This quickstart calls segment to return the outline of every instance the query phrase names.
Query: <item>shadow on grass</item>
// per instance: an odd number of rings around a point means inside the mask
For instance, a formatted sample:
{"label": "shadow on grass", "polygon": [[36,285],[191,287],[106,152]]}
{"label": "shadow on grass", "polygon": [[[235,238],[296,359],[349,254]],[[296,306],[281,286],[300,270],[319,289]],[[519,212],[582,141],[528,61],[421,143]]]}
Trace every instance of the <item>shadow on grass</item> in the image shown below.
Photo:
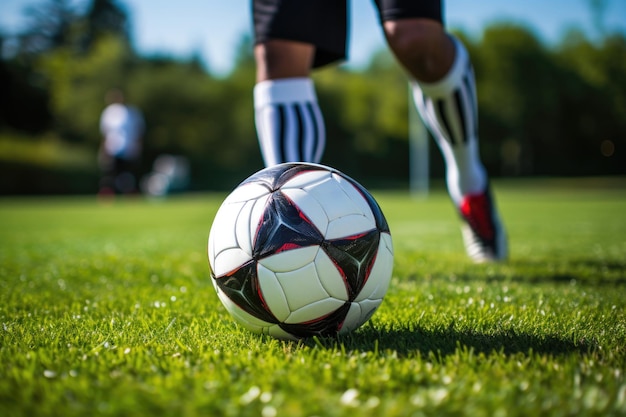
{"label": "shadow on grass", "polygon": [[553,355],[561,355],[571,353],[585,354],[595,350],[595,343],[587,340],[582,340],[575,342],[566,340],[550,335],[533,335],[525,333],[517,333],[511,330],[493,334],[488,334],[466,331],[459,331],[452,328],[433,330],[415,329],[381,330],[365,325],[362,329],[347,335],[336,338],[327,338],[308,341],[305,343],[327,348],[333,348],[340,345],[347,350],[355,350],[363,352],[378,352],[393,351],[402,356],[414,355],[418,354],[427,357],[432,354],[436,356],[448,356],[459,350],[470,350],[476,353],[503,353],[507,355],[535,353]]}
{"label": "shadow on grass", "polygon": [[[564,263],[552,260],[516,260],[503,265],[513,271],[493,274],[486,278],[487,282],[511,281],[530,284],[549,283],[576,284],[598,286],[619,286],[626,285],[626,261],[622,262],[617,260],[605,261],[597,259],[573,259]],[[476,281],[477,278],[484,279],[484,275],[475,273],[464,273],[455,275],[457,280],[466,281]]]}

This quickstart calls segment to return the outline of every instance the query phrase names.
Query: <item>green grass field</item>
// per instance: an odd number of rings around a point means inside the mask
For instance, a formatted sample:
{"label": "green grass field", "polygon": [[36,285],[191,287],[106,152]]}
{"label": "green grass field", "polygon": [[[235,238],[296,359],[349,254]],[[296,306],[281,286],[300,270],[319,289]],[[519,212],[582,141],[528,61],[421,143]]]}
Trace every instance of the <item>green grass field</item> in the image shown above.
{"label": "green grass field", "polygon": [[387,297],[373,318],[356,332],[340,338],[285,342],[248,333],[236,324],[221,305],[210,282],[206,252],[208,229],[224,194],[177,196],[159,202],[136,198],[101,204],[93,197],[0,199],[0,416],[320,416],[626,416],[626,178],[494,182],[497,199],[510,234],[511,261],[495,265],[474,265],[465,258],[456,217],[444,191],[435,189],[427,200],[412,199],[402,192],[374,192],[390,224],[396,250],[394,275]]}

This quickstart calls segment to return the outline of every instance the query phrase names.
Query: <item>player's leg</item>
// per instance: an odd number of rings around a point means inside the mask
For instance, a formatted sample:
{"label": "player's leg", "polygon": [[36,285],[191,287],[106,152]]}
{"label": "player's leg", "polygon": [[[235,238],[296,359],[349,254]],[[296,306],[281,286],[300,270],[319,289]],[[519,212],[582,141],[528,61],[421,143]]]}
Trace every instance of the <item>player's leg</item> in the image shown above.
{"label": "player's leg", "polygon": [[325,127],[318,103],[313,83],[309,75],[315,50],[312,44],[279,40],[271,40],[255,45],[255,57],[257,64],[257,82],[254,89],[255,121],[261,151],[266,167],[283,162],[292,161],[320,162],[325,143]]}
{"label": "player's leg", "polygon": [[[399,61],[415,80],[413,92],[416,105],[426,125],[433,135],[443,155],[446,166],[446,182],[450,196],[464,221],[463,235],[468,256],[477,261],[501,260],[507,257],[506,236],[489,189],[488,176],[480,158],[477,131],[477,105],[474,75],[469,55],[461,42],[445,32],[442,21],[440,1],[407,2],[406,14],[402,15],[403,0],[390,0],[399,15],[385,16],[383,11],[384,29],[389,45]],[[416,11],[414,3],[420,3],[425,9]]]}
{"label": "player's leg", "polygon": [[101,196],[106,196],[115,194],[115,161],[113,157],[107,154],[104,150],[100,150],[98,154],[98,165],[100,170],[100,174],[99,189],[98,194]]}
{"label": "player's leg", "polygon": [[255,59],[257,66],[257,77],[254,92],[255,120],[261,151],[266,166],[289,161],[320,162],[325,146],[325,127],[310,74],[311,69],[345,57],[346,9],[345,1],[331,0],[304,2],[297,0],[253,0],[253,7],[255,38]]}
{"label": "player's leg", "polygon": [[[438,66],[445,71],[438,76],[431,69],[437,66],[429,63],[420,62],[407,68],[412,68],[411,73],[418,81],[413,83],[413,91],[415,103],[426,124],[432,133],[443,154],[447,169],[447,183],[450,195],[456,206],[460,205],[463,196],[483,191],[487,184],[487,174],[480,158],[477,131],[477,106],[473,73],[467,52],[461,43],[455,39],[444,36],[452,46],[454,52],[452,64]],[[437,81],[424,82],[414,76],[422,72]],[[406,20],[401,23],[410,25],[411,21]]]}

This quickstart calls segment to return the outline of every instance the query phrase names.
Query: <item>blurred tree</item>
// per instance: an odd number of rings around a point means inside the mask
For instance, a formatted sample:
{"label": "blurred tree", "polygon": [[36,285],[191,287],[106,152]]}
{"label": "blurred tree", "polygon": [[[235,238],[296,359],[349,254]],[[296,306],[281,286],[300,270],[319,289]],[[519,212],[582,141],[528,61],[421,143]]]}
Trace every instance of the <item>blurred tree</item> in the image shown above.
{"label": "blurred tree", "polygon": [[571,32],[554,56],[557,61],[565,70],[558,84],[563,87],[562,111],[567,120],[563,127],[560,137],[567,138],[567,144],[576,154],[576,158],[572,161],[572,170],[579,174],[592,174],[600,171],[609,174],[626,174],[626,118],[626,60],[617,57],[626,57],[626,38],[622,35],[617,34],[606,37],[599,45],[590,42],[581,33]]}
{"label": "blurred tree", "polygon": [[383,48],[373,56],[367,68],[362,71],[350,71],[340,66],[323,69],[314,74],[320,103],[323,109],[327,133],[327,148],[324,161],[360,178],[376,176],[389,177],[399,177],[406,176],[408,169],[408,157],[406,150],[408,140],[407,107],[408,79],[387,49]]}
{"label": "blurred tree", "polygon": [[[84,139],[86,125],[94,118],[80,116],[101,106],[104,89],[119,84],[133,54],[129,41],[129,20],[123,9],[111,0],[94,0],[84,14],[78,13],[75,3],[68,0],[49,0],[25,8],[28,23],[26,29],[13,40],[16,45],[11,55],[0,60],[0,86],[3,91],[0,98],[0,127],[15,129],[33,133],[37,133],[52,127],[65,137],[73,141]],[[118,56],[106,58],[107,54]]]}
{"label": "blurred tree", "polygon": [[99,38],[110,35],[114,35],[120,39],[130,42],[130,20],[127,13],[123,7],[113,0],[92,0],[91,4],[84,18],[85,26],[83,37],[82,47],[87,49],[93,45]]}
{"label": "blurred tree", "polygon": [[0,59],[0,130],[16,130],[26,132],[30,134],[38,134],[49,128],[52,120],[48,105],[49,99],[49,92],[46,84],[40,74],[34,72],[32,67],[25,59]]}
{"label": "blurred tree", "polygon": [[604,18],[609,4],[609,0],[585,0],[588,4],[590,9],[592,20],[593,25],[598,35],[602,38],[606,35],[605,28]]}
{"label": "blurred tree", "polygon": [[128,89],[135,102],[144,112],[148,128],[146,136],[146,157],[151,160],[161,153],[183,154],[189,158],[194,176],[192,186],[196,188],[222,188],[232,186],[262,166],[254,131],[251,94],[254,78],[254,67],[238,66],[230,76],[224,79],[219,79],[207,74],[197,61],[177,61],[162,57],[153,57],[143,61],[139,67],[129,77]]}
{"label": "blurred tree", "polygon": [[0,87],[3,91],[0,95],[0,127],[7,129],[14,129],[32,133],[39,133],[50,127],[52,121],[51,114],[48,104],[50,97],[46,76],[37,70],[36,63],[39,57],[54,49],[72,43],[73,30],[78,14],[68,0],[50,0],[44,3],[26,7],[25,12],[28,22],[26,30],[17,36],[7,39],[12,46],[10,55],[2,55],[0,63]]}
{"label": "blurred tree", "polygon": [[51,94],[50,107],[55,122],[54,129],[68,141],[88,143],[95,147],[100,139],[98,128],[99,117],[104,105],[104,98],[106,91],[114,87],[127,90],[129,75],[137,64],[137,58],[124,40],[114,36],[102,36],[85,54],[76,54],[71,47],[62,47],[41,57],[36,67],[48,79],[48,90]]}
{"label": "blurred tree", "polygon": [[[487,166],[492,173],[500,173],[503,150],[518,149],[517,160],[512,162],[519,174],[538,173],[545,157],[551,159],[555,153],[565,157],[569,149],[560,149],[558,125],[555,121],[555,114],[558,110],[558,91],[555,85],[558,75],[549,53],[531,32],[522,27],[506,24],[491,26],[485,30],[479,48],[472,48],[476,70],[480,119],[481,149]],[[551,162],[558,163],[560,158]]]}
{"label": "blurred tree", "polygon": [[25,9],[25,13],[28,19],[27,28],[19,37],[19,45],[17,53],[27,55],[39,55],[59,47],[65,46],[75,43],[75,27],[76,23],[79,18],[79,14],[69,0],[49,0],[36,5],[29,6]]}
{"label": "blurred tree", "polygon": [[[129,38],[130,21],[120,0],[92,0],[80,14],[71,0],[47,0],[29,11],[32,22],[18,42],[10,39],[14,55],[4,55],[0,61],[0,136],[12,130],[31,132],[33,138],[61,138],[64,144],[83,150],[75,155],[93,155],[100,138],[98,123],[105,93],[111,87],[123,88],[130,102],[143,110],[147,126],[145,146],[147,164],[162,152],[186,155],[191,163],[193,189],[228,189],[263,166],[255,133],[252,93],[256,74],[250,35],[242,35],[232,72],[216,78],[196,54],[184,60],[163,56],[138,56]],[[560,45],[547,47],[526,27],[504,23],[487,26],[481,39],[471,39],[458,32],[472,56],[477,75],[482,159],[494,175],[515,175],[626,174],[626,64],[626,39],[623,34],[609,34],[594,42],[579,32],[570,32]],[[365,181],[369,185],[372,179],[401,180],[408,179],[408,78],[386,48],[374,55],[368,67],[351,71],[340,65],[314,72],[318,97],[324,112],[328,143],[323,161]],[[444,175],[438,150],[431,146],[431,166],[435,175]]]}
{"label": "blurred tree", "polygon": [[130,36],[130,21],[126,12],[115,0],[92,0],[88,7],[86,12],[79,12],[75,3],[69,0],[48,0],[25,8],[25,13],[28,19],[27,28],[22,34],[18,35],[19,40],[17,50],[17,55],[33,55],[38,56],[61,47],[68,47],[76,53],[85,53],[102,36],[113,35],[129,42]]}

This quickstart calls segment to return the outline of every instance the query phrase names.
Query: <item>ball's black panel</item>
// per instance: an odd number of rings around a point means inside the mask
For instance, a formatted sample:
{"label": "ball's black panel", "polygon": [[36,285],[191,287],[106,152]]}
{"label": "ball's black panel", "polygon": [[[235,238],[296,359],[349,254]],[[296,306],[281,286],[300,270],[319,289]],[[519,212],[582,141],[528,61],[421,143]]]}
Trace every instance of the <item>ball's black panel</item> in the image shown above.
{"label": "ball's black panel", "polygon": [[347,302],[341,307],[328,315],[312,321],[295,324],[282,323],[279,325],[282,329],[298,338],[302,338],[314,336],[319,336],[323,337],[336,336],[344,322],[350,307],[350,303]]}
{"label": "ball's black panel", "polygon": [[271,313],[264,300],[259,285],[257,275],[257,262],[253,260],[241,266],[241,267],[222,277],[214,277],[219,288],[238,306],[248,313],[262,320],[272,323],[278,323],[276,317]]}
{"label": "ball's black panel", "polygon": [[242,182],[241,185],[252,182],[262,183],[266,185],[270,191],[276,191],[288,181],[298,175],[304,172],[317,171],[325,171],[332,172],[323,166],[301,163],[285,163],[273,166],[272,166],[259,171]]}
{"label": "ball's black panel", "polygon": [[258,259],[288,250],[320,244],[323,240],[322,234],[317,228],[295,204],[280,191],[275,191],[270,197],[264,211],[262,220],[257,230],[252,254],[254,259]]}
{"label": "ball's black panel", "polygon": [[363,288],[369,277],[370,272],[377,255],[380,237],[378,230],[373,230],[363,234],[338,239],[325,241],[322,246],[346,281],[350,301],[354,300]]}

